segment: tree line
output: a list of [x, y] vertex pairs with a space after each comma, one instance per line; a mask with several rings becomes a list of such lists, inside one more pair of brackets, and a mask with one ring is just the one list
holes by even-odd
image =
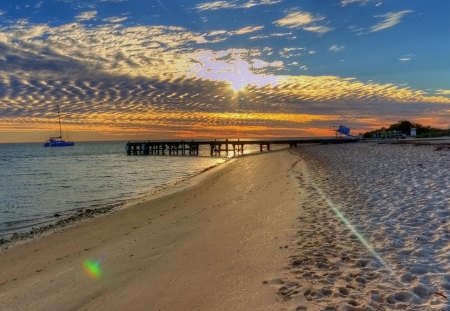
[[444, 129], [434, 128], [430, 126], [426, 126], [418, 123], [414, 123], [406, 120], [402, 120], [390, 125], [388, 128], [383, 127], [379, 129], [367, 132], [363, 134], [364, 138], [371, 138], [373, 134], [378, 132], [399, 131], [405, 135], [409, 136], [411, 132], [411, 128], [416, 128], [416, 137], [420, 138], [433, 137], [450, 136], [450, 129]]

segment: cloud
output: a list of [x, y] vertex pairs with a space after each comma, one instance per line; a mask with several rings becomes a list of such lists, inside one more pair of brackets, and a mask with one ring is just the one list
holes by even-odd
[[[5, 46], [16, 48], [10, 55], [26, 55], [26, 61], [12, 56], [8, 56], [7, 71], [23, 74], [28, 70], [28, 74], [32, 73], [41, 76], [56, 73], [58, 68], [64, 71], [73, 67], [73, 71], [80, 70], [80, 76], [91, 70], [104, 72], [105, 74], [139, 76], [164, 80], [181, 78], [185, 76], [209, 78], [214, 78], [214, 74], [225, 82], [233, 79], [234, 72], [242, 72], [243, 84], [247, 84], [253, 77], [257, 82], [265, 79], [252, 72], [252, 67], [249, 60], [261, 57], [261, 51], [257, 49], [236, 49], [214, 52], [214, 63], [208, 59], [202, 46], [211, 42], [208, 36], [221, 34], [232, 35], [241, 35], [261, 30], [263, 26], [247, 26], [232, 32], [218, 31], [204, 35], [189, 31], [181, 27], [167, 26], [138, 26], [126, 27], [122, 25], [112, 25], [88, 26], [77, 23], [67, 24], [55, 27], [44, 25], [31, 25], [23, 22], [0, 33], [0, 39], [4, 36]], [[279, 68], [283, 65], [281, 61], [271, 61], [269, 68]], [[212, 74], [207, 70], [215, 70], [214, 66], [222, 67]], [[74, 64], [83, 64], [82, 68]], [[52, 51], [50, 55], [45, 50]], [[69, 64], [62, 64], [63, 60]], [[207, 67], [213, 65], [211, 69]]]
[[85, 11], [87, 12], [83, 12], [76, 16], [75, 19], [79, 21], [87, 21], [93, 19], [97, 16], [97, 11]]
[[0, 61], [0, 69], [4, 72], [14, 73], [18, 76], [22, 75], [27, 76], [33, 73], [37, 73], [42, 76], [58, 74], [68, 74], [82, 72], [87, 69], [83, 64], [76, 61], [69, 57], [58, 54], [51, 50], [46, 49], [36, 50], [38, 49], [26, 50], [18, 48], [13, 45], [8, 45], [4, 43], [0, 42], [0, 51], [3, 57]]
[[210, 2], [202, 3], [196, 6], [196, 9], [199, 11], [210, 11], [215, 10], [232, 8], [236, 8], [235, 4], [229, 1], [213, 1], [215, 2]]
[[251, 40], [264, 39], [270, 38], [273, 37], [288, 37], [288, 39], [292, 39], [291, 40], [296, 38], [297, 37], [292, 35], [294, 34], [291, 32], [287, 32], [289, 33], [277, 33], [263, 34], [250, 37]]
[[[54, 111], [55, 102], [62, 106], [64, 126], [77, 137], [85, 131], [108, 133], [109, 139], [139, 135], [143, 140], [158, 136], [162, 131], [171, 137], [196, 137], [222, 135], [275, 136], [299, 136], [298, 131], [302, 128], [302, 135], [323, 135], [330, 124], [345, 119], [359, 128], [376, 127], [387, 119], [394, 121], [405, 118], [417, 120], [431, 114], [436, 117], [427, 119], [426, 124], [444, 124], [450, 116], [450, 98], [443, 96], [427, 96], [422, 92], [389, 84], [365, 83], [357, 80], [331, 76], [278, 76], [276, 84], [247, 85], [238, 92], [232, 90], [228, 83], [213, 76], [203, 79], [193, 77], [164, 80], [125, 76], [114, 76], [99, 72], [89, 71], [83, 76], [56, 74], [51, 78], [27, 77], [11, 75], [0, 77], [0, 91], [0, 105], [0, 132], [19, 130], [50, 131], [58, 129]], [[213, 62], [231, 51], [218, 53], [208, 52]], [[388, 116], [379, 117], [381, 112]]]
[[440, 95], [449, 96], [450, 96], [450, 89], [438, 89], [437, 91], [436, 89], [436, 94]]
[[416, 55], [412, 54], [409, 54], [401, 56], [398, 60], [402, 62], [407, 62], [412, 60], [415, 59]]
[[307, 26], [302, 29], [311, 32], [313, 32], [321, 34], [323, 34], [332, 30], [332, 28], [325, 26]]
[[342, 6], [346, 6], [352, 4], [356, 4], [354, 3], [365, 5], [363, 4], [367, 4], [370, 0], [341, 0], [341, 4]]
[[46, 54], [46, 58], [50, 50], [53, 55], [57, 55], [81, 63], [85, 66], [114, 74], [124, 74], [145, 76], [149, 77], [179, 74], [184, 74], [195, 56], [194, 49], [210, 41], [203, 35], [189, 31], [182, 27], [166, 26], [136, 26], [126, 27], [122, 25], [103, 25], [95, 27], [86, 26], [80, 23], [73, 23], [52, 27], [44, 24], [40, 25], [34, 25], [23, 22], [4, 29], [0, 29], [0, 41], [22, 53], [36, 54], [36, 59]]
[[328, 50], [334, 52], [339, 52], [345, 49], [346, 48], [342, 45], [340, 46], [336, 45], [332, 45]]
[[247, 26], [236, 30], [230, 31], [232, 30], [214, 30], [210, 31], [204, 35], [207, 39], [208, 37], [209, 42], [213, 43], [222, 42], [228, 39], [229, 37], [239, 35], [244, 35], [260, 31], [264, 29], [264, 26]]
[[293, 66], [298, 69], [303, 70], [305, 71], [309, 69], [306, 65], [299, 64], [299, 63], [295, 61], [287, 64], [289, 66]]
[[370, 3], [376, 3], [375, 6], [379, 6], [382, 5], [382, 2], [378, 0], [341, 0], [341, 5], [344, 6], [355, 4], [361, 5], [366, 5]]
[[206, 34], [206, 36], [214, 36], [227, 35], [229, 32], [226, 30], [213, 30], [215, 31], [211, 31]]
[[103, 19], [103, 20], [110, 23], [120, 23], [125, 21], [129, 18], [127, 17], [110, 17]]
[[403, 10], [405, 11], [395, 12], [390, 12], [383, 15], [375, 16], [378, 17], [383, 18], [383, 21], [375, 25], [370, 28], [370, 32], [376, 32], [390, 28], [400, 23], [401, 22], [403, 17], [410, 13], [415, 12], [411, 10]]
[[218, 1], [206, 2], [199, 4], [195, 7], [198, 11], [212, 11], [224, 9], [234, 9], [251, 8], [256, 6], [267, 5], [271, 5], [276, 4], [281, 2], [283, 0], [252, 0], [248, 1]]
[[[0, 77], [0, 91], [0, 105], [0, 132], [29, 130], [45, 132], [57, 130], [57, 121], [54, 114], [54, 103], [59, 103], [62, 108], [65, 127], [76, 137], [82, 137], [84, 131], [108, 134], [108, 138], [123, 139], [134, 137], [145, 139], [156, 137], [162, 132], [171, 137], [198, 137], [222, 135], [255, 136], [299, 136], [299, 128], [303, 129], [300, 135], [323, 135], [330, 124], [344, 119], [359, 128], [376, 127], [387, 119], [394, 121], [405, 118], [416, 120], [430, 114], [436, 117], [427, 120], [426, 124], [444, 124], [450, 116], [450, 98], [443, 96], [426, 96], [422, 92], [389, 84], [364, 83], [354, 79], [346, 79], [334, 76], [278, 76], [275, 84], [240, 85], [238, 79], [236, 86], [245, 88], [236, 93], [229, 86], [216, 63], [227, 52], [218, 53], [208, 52], [213, 64], [203, 63], [207, 68], [217, 70], [203, 79], [193, 77], [164, 80], [125, 76], [116, 76], [88, 70], [84, 76], [79, 76], [55, 73], [52, 78], [27, 77], [10, 75]], [[235, 61], [224, 65], [225, 73]], [[381, 112], [390, 117], [380, 117]]]
[[288, 15], [281, 19], [276, 21], [275, 24], [278, 26], [290, 28], [301, 28], [308, 25], [313, 23], [314, 22], [319, 21], [325, 19], [322, 17], [314, 17], [311, 13], [307, 12], [297, 11], [295, 11], [288, 14]]
[[287, 76], [278, 86], [280, 90], [280, 95], [288, 93], [296, 94], [300, 98], [315, 101], [344, 101], [348, 100], [352, 102], [368, 103], [383, 100], [387, 102], [407, 103], [412, 102], [435, 103], [450, 104], [450, 100], [442, 97], [428, 96], [422, 91], [387, 83], [388, 84], [374, 83], [364, 83], [352, 78], [342, 78], [334, 76], [322, 76], [318, 77], [300, 76]]
[[244, 27], [235, 31], [232, 31], [231, 34], [237, 35], [241, 35], [250, 33], [259, 31], [263, 29], [265, 27], [263, 26], [246, 26], [248, 27]]
[[283, 0], [249, 0], [251, 1], [247, 1], [240, 5], [245, 8], [250, 8], [255, 6], [266, 5], [273, 5], [281, 2]]
[[[397, 120], [407, 118], [416, 119], [428, 115], [435, 117], [426, 124], [437, 126], [450, 118], [450, 99], [448, 90], [438, 90], [432, 95], [405, 86], [361, 81], [354, 79], [335, 76], [282, 75], [280, 70], [290, 65], [302, 70], [302, 65], [287, 59], [315, 52], [298, 46], [280, 50], [270, 47], [231, 49], [221, 49], [213, 45], [210, 35], [222, 35], [222, 30], [205, 34], [174, 26], [129, 26], [114, 24], [90, 26], [83, 23], [72, 23], [55, 26], [22, 22], [0, 28], [0, 133], [30, 131], [46, 133], [57, 127], [54, 111], [55, 102], [61, 104], [64, 119], [71, 132], [106, 133], [109, 139], [132, 139], [130, 135], [147, 139], [158, 136], [162, 131], [173, 137], [198, 137], [202, 135], [247, 135], [251, 136], [300, 135], [314, 135], [335, 121], [347, 118], [364, 128], [390, 118]], [[249, 26], [234, 31], [247, 33], [262, 26]]]
[[294, 47], [296, 48], [288, 47], [281, 49], [279, 52], [280, 57], [285, 58], [297, 57], [308, 53], [308, 49], [303, 47]]
[[209, 32], [204, 35], [209, 38], [214, 37], [212, 41], [216, 42], [220, 42], [226, 40], [228, 37], [236, 35], [242, 35], [249, 34], [255, 32], [261, 31], [265, 27], [263, 26], [248, 26], [235, 30], [232, 31], [228, 30], [214, 30]]
[[323, 34], [333, 29], [325, 26], [317, 25], [315, 23], [326, 19], [322, 16], [315, 16], [308, 12], [302, 11], [293, 11], [284, 17], [274, 22], [274, 24], [280, 27], [284, 27], [294, 29], [302, 29], [308, 31]]

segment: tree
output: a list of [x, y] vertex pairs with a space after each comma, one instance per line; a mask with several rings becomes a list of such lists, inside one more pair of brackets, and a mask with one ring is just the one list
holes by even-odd
[[405, 134], [409, 135], [411, 128], [416, 127], [412, 122], [405, 120], [401, 121], [398, 121], [397, 123], [390, 125], [391, 126], [387, 129], [390, 131], [394, 131], [394, 130], [402, 132], [404, 134]]

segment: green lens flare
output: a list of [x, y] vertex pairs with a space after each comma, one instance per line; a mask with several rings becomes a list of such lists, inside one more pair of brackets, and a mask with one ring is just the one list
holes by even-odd
[[100, 261], [96, 260], [85, 260], [83, 263], [83, 267], [85, 271], [88, 275], [94, 279], [98, 279], [101, 278], [102, 274], [101, 265]]
[[387, 269], [392, 277], [401, 285], [404, 284], [398, 280], [394, 271], [390, 267], [370, 244], [360, 232], [356, 229], [339, 209], [338, 205], [334, 204], [330, 198], [313, 182], [311, 184], [318, 194], [324, 199], [327, 204], [339, 219], [352, 233], [361, 243], [367, 250], [371, 252], [373, 256], [377, 259], [377, 261]]

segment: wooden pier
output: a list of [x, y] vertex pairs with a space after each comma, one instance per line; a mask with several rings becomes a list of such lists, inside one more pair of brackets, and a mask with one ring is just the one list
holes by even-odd
[[247, 145], [254, 145], [259, 146], [260, 152], [271, 150], [271, 145], [285, 145], [293, 148], [303, 144], [336, 144], [357, 142], [357, 139], [327, 138], [319, 138], [315, 139], [288, 139], [282, 140], [278, 139], [262, 140], [230, 140], [226, 139], [214, 140], [208, 140], [174, 141], [131, 141], [127, 142], [125, 147], [127, 155], [158, 155], [199, 156], [200, 145], [209, 146], [210, 156], [229, 156], [231, 152], [233, 156], [239, 156], [244, 154], [244, 147]]

